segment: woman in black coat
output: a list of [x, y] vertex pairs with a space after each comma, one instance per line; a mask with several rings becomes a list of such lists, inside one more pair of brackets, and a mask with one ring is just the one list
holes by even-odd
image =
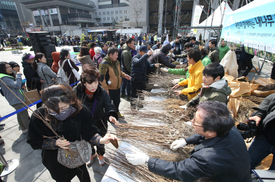
[[[71, 169], [64, 166], [57, 161], [58, 152], [58, 148], [68, 149], [70, 142], [83, 139], [94, 145], [101, 145], [109, 143], [111, 139], [117, 139], [114, 135], [107, 134], [103, 139], [99, 134], [99, 130], [92, 124], [92, 117], [91, 113], [76, 97], [70, 86], [62, 85], [53, 85], [42, 90], [41, 97], [44, 105], [37, 110], [35, 112], [32, 116], [30, 121], [27, 142], [31, 145], [33, 149], [42, 149], [42, 162], [49, 171], [53, 179], [59, 182], [70, 182], [73, 177], [77, 176], [81, 182], [90, 182], [90, 178], [85, 164], [75, 168]], [[63, 136], [66, 140], [59, 139], [55, 135], [46, 125], [47, 124], [43, 123], [47, 121], [59, 136]], [[44, 122], [35, 114], [39, 115], [43, 118]]]
[[[78, 99], [89, 109], [92, 114], [94, 125], [100, 130], [100, 134], [102, 137], [106, 135], [108, 125], [107, 120], [115, 124], [118, 124], [117, 118], [118, 118], [115, 107], [112, 103], [110, 98], [106, 91], [99, 85], [100, 75], [99, 71], [95, 67], [87, 65], [88, 66], [83, 67], [83, 71], [81, 77], [81, 82], [73, 89]], [[87, 164], [88, 166], [92, 165], [93, 159], [98, 155], [99, 164], [102, 165], [104, 164], [103, 156], [105, 152], [104, 146], [97, 146], [97, 153], [96, 155], [95, 150], [92, 146], [93, 152], [92, 150], [92, 155], [89, 163]]]

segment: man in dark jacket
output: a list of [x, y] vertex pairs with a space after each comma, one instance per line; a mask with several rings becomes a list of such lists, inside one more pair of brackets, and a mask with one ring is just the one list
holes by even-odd
[[[130, 38], [125, 42], [127, 43], [122, 46], [121, 62], [122, 70], [122, 71], [127, 74], [130, 75], [131, 71], [131, 65], [132, 57], [131, 50], [135, 50], [134, 39]], [[125, 97], [125, 88], [127, 91], [127, 100], [130, 100], [131, 92], [130, 80], [124, 79], [122, 81], [122, 97]]]
[[202, 44], [200, 42], [196, 41], [196, 37], [193, 37], [192, 36], [191, 41], [193, 48], [195, 48], [199, 49], [199, 46]]
[[273, 161], [269, 169], [270, 170], [275, 170], [275, 164], [274, 160], [275, 152], [275, 102], [275, 94], [271, 94], [263, 100], [259, 107], [258, 106], [257, 110], [249, 120], [253, 120], [256, 121], [256, 125], [261, 128], [262, 132], [254, 138], [254, 139], [248, 151], [250, 159], [250, 164], [252, 169], [255, 169], [256, 166], [259, 165], [262, 160], [267, 156], [272, 153], [273, 155]]
[[210, 58], [211, 62], [219, 62], [217, 63], [221, 62], [219, 60], [219, 48], [217, 46], [217, 41], [215, 40], [210, 40], [209, 43], [209, 50], [208, 57]]
[[[150, 64], [147, 59], [152, 55], [153, 51], [151, 49], [148, 53], [148, 49], [146, 45], [142, 45], [141, 47], [140, 45], [139, 53], [135, 56], [132, 59], [131, 83], [132, 98], [137, 98], [137, 91], [141, 91], [146, 89], [146, 84], [147, 80], [146, 75], [147, 77], [147, 70], [149, 70], [156, 67], [154, 66], [157, 64]], [[131, 104], [132, 105], [133, 105], [132, 101]]]
[[150, 171], [163, 175], [163, 176], [178, 180], [188, 182], [192, 182], [203, 177], [207, 177], [220, 182], [251, 182], [249, 159], [246, 146], [240, 133], [234, 126], [235, 123], [230, 114], [230, 113], [225, 104], [215, 101], [205, 101], [199, 105], [192, 121], [192, 126], [197, 133], [185, 139], [177, 140], [171, 144], [171, 149], [175, 150], [188, 144], [198, 144], [194, 149], [190, 157], [180, 162], [170, 162], [150, 157], [143, 153], [127, 154], [126, 155], [127, 160], [134, 165], [147, 164]]
[[[181, 66], [177, 65], [177, 66], [169, 62], [168, 57], [167, 59], [167, 54], [168, 54], [172, 47], [170, 43], [168, 43], [164, 45], [163, 46], [161, 49], [158, 49], [154, 51], [153, 52], [152, 56], [150, 56], [148, 60], [151, 64], [155, 63], [159, 63], [170, 68], [178, 68]], [[156, 71], [156, 68], [155, 69]]]

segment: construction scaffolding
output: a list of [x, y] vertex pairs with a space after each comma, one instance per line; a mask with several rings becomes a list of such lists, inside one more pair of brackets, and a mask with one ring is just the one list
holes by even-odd
[[[225, 13], [225, 9], [226, 8], [222, 9], [221, 5], [223, 2], [227, 3], [231, 7], [233, 11], [251, 2], [253, 0], [175, 0], [171, 3], [174, 3], [173, 22], [173, 28], [171, 33], [173, 38], [175, 38], [178, 33], [182, 33], [187, 30], [200, 28], [205, 30], [204, 33], [203, 37], [205, 37], [205, 34], [211, 34], [211, 32], [215, 32], [218, 40], [220, 38], [220, 34], [222, 27], [222, 23]], [[193, 1], [193, 3], [197, 3], [198, 5], [202, 5], [202, 11], [200, 21], [201, 22], [203, 21], [212, 15], [214, 15], [214, 11], [219, 7], [221, 8], [220, 12], [222, 13], [220, 23], [221, 21], [220, 26], [214, 26], [213, 24], [214, 16], [212, 16], [211, 22], [210, 26], [206, 24], [203, 26], [198, 27], [194, 26], [182, 26], [181, 24], [181, 20], [187, 16], [184, 17], [183, 10], [182, 10], [185, 6], [184, 2], [188, 2], [186, 1]], [[166, 23], [167, 7], [168, 5], [166, 0], [164, 5], [164, 0], [159, 0], [158, 17], [158, 34], [162, 36], [163, 29], [166, 29]], [[163, 14], [165, 15], [164, 20], [165, 18], [164, 27], [163, 24]], [[194, 13], [194, 9], [193, 8], [192, 13]]]

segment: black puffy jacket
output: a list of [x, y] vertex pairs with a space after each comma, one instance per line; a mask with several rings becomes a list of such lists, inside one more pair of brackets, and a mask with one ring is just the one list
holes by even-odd
[[190, 157], [182, 161], [178, 162], [171, 162], [158, 159], [154, 158], [150, 158], [148, 162], [148, 167], [150, 171], [157, 173], [170, 178], [186, 182], [192, 182], [200, 178], [205, 177], [209, 177], [217, 181], [222, 182], [251, 182], [250, 169], [250, 163], [248, 154], [246, 146], [242, 137], [240, 133], [237, 128], [233, 127], [228, 134], [222, 137], [216, 137], [206, 140], [202, 136], [197, 134], [193, 135], [186, 139], [187, 144], [200, 144], [195, 146]]
[[[94, 125], [98, 127], [101, 131], [102, 132], [106, 132], [107, 130], [107, 121], [110, 115], [118, 119], [117, 114], [115, 110], [115, 106], [113, 105], [109, 96], [105, 90], [99, 85], [92, 98], [90, 100], [89, 98], [85, 92], [85, 87], [83, 87], [81, 83], [78, 83], [73, 89], [73, 90], [77, 97], [92, 113]], [[96, 103], [95, 105], [95, 101], [96, 99]], [[93, 112], [93, 108], [94, 106], [94, 110]]]
[[142, 57], [139, 53], [132, 58], [131, 75], [131, 81], [137, 83], [145, 83], [147, 79], [146, 76], [148, 71], [154, 70], [155, 67], [154, 64], [150, 64], [147, 59], [148, 59], [149, 56], [146, 54], [145, 53]]

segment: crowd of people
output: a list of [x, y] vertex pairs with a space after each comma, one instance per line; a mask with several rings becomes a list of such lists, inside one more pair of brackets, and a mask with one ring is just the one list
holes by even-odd
[[[262, 128], [262, 132], [255, 139], [248, 151], [240, 133], [234, 126], [235, 124], [226, 106], [231, 90], [224, 76], [224, 68], [219, 63], [230, 49], [222, 39], [219, 48], [216, 40], [209, 40], [207, 47], [193, 37], [185, 37], [177, 36], [175, 40], [170, 42], [163, 36], [160, 41], [156, 35], [143, 35], [137, 35], [123, 37], [118, 34], [119, 42], [100, 43], [96, 40], [90, 42], [82, 40], [80, 52], [77, 58], [81, 63], [82, 72], [79, 80], [75, 72], [80, 71], [77, 65], [71, 60], [69, 50], [63, 49], [59, 52], [53, 52], [52, 57], [54, 61], [52, 65], [48, 65], [44, 53], [24, 54], [22, 58], [23, 73], [26, 79], [26, 85], [23, 80], [18, 64], [14, 62], [0, 62], [0, 84], [2, 93], [12, 107], [18, 110], [25, 106], [24, 101], [23, 91], [37, 89], [41, 95], [42, 103], [37, 104], [37, 109], [30, 118], [26, 110], [17, 113], [17, 120], [23, 133], [28, 133], [27, 142], [35, 149], [42, 149], [42, 162], [49, 171], [54, 180], [65, 182], [69, 181], [76, 175], [80, 181], [91, 181], [86, 166], [90, 166], [96, 156], [100, 165], [104, 165], [105, 144], [113, 140], [118, 140], [115, 135], [108, 134], [108, 123], [118, 124], [119, 118], [125, 118], [119, 110], [120, 99], [124, 98], [129, 101], [132, 109], [138, 109], [142, 107], [135, 102], [141, 90], [147, 90], [148, 76], [158, 70], [184, 76], [173, 88], [176, 95], [185, 95], [189, 101], [183, 108], [198, 107], [191, 122], [196, 134], [184, 139], [174, 141], [171, 145], [171, 149], [175, 150], [188, 144], [196, 145], [190, 157], [184, 160], [174, 163], [150, 157], [145, 154], [127, 154], [126, 157], [131, 164], [138, 165], [147, 164], [149, 170], [167, 177], [183, 181], [193, 181], [205, 177], [209, 180], [224, 181], [250, 181], [250, 169], [254, 169], [265, 156], [275, 152], [274, 134], [273, 130], [275, 125], [273, 114], [275, 94], [268, 96], [249, 120], [255, 120]], [[70, 142], [83, 139], [92, 145], [92, 154], [88, 163], [73, 169], [70, 169], [57, 162], [58, 148], [69, 149]], [[51, 126], [55, 132], [64, 138], [57, 138], [45, 123]], [[63, 71], [68, 81], [64, 84], [60, 76]], [[270, 169], [274, 169], [274, 158]]]

